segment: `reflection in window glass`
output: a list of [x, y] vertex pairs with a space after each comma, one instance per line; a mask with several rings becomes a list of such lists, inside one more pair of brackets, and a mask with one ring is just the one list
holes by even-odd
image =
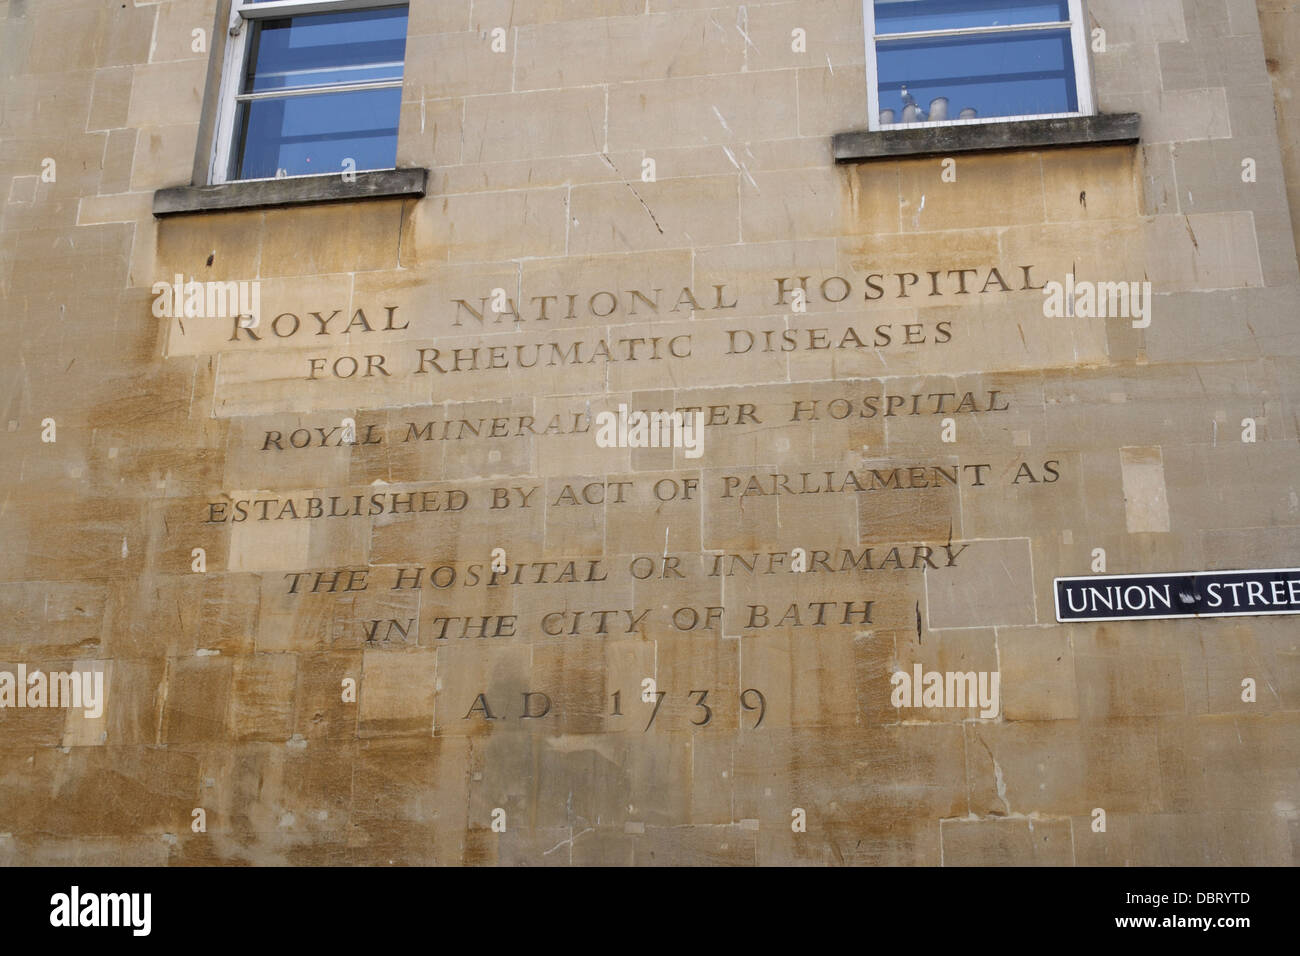
[[407, 18], [406, 6], [252, 20], [246, 71], [237, 98], [236, 127], [238, 137], [232, 165], [238, 179], [253, 179], [391, 168], [395, 165]]
[[876, 31], [878, 35], [911, 32], [989, 27], [1043, 23], [1059, 23], [1070, 21], [1068, 0], [1049, 2], [1042, 0], [875, 0]]
[[244, 92], [387, 79], [400, 79], [402, 75], [406, 29], [406, 8], [395, 8], [284, 18], [259, 21]]
[[[877, 48], [880, 104], [883, 122], [933, 122], [963, 118], [1022, 116], [1074, 112], [1078, 110], [1077, 87], [1069, 30], [1046, 31], [883, 42]], [[886, 111], [894, 111], [892, 120]]]
[[400, 88], [257, 99], [243, 106], [244, 147], [238, 172], [240, 179], [274, 178], [281, 169], [288, 175], [339, 173], [350, 158], [356, 170], [392, 168], [396, 155], [397, 120], [401, 96]]

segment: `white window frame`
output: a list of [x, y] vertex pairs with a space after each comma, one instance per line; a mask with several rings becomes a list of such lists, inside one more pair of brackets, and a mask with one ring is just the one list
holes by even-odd
[[1084, 0], [1068, 0], [1071, 21], [987, 27], [944, 29], [885, 35], [887, 39], [921, 39], [1003, 33], [1039, 31], [1049, 28], [1069, 28], [1073, 53], [1078, 111], [1072, 112], [960, 119], [956, 117], [941, 121], [931, 122], [880, 124], [879, 83], [875, 25], [875, 0], [863, 0], [869, 115], [868, 129], [872, 131], [1013, 122], [1062, 117], [1088, 116], [1095, 114], [1084, 5]]
[[[251, 20], [329, 12], [344, 12], [401, 5], [405, 0], [269, 0], [262, 2], [247, 0], [231, 0], [231, 11], [228, 26], [229, 38], [225, 48], [212, 154], [208, 182], [213, 185], [235, 182], [266, 181], [255, 179], [242, 180], [230, 175], [235, 132], [235, 119], [240, 98], [239, 88], [246, 68], [247, 39], [251, 31]], [[332, 86], [337, 91], [401, 87], [401, 79]], [[284, 95], [282, 90], [275, 95]]]

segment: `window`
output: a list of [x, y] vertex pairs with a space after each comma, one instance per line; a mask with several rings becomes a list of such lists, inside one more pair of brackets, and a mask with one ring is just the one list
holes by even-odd
[[1081, 0], [864, 0], [870, 113], [869, 129], [876, 130], [1093, 114], [1093, 108]]
[[394, 168], [407, 23], [407, 6], [387, 0], [232, 0], [231, 38], [227, 46], [209, 183], [214, 183]]

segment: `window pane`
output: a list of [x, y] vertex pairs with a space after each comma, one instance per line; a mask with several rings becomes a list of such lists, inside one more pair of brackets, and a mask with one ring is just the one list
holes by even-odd
[[282, 168], [289, 175], [342, 173], [345, 159], [354, 160], [356, 170], [391, 168], [395, 165], [397, 130], [401, 93], [400, 88], [267, 98], [242, 103], [240, 121], [244, 131], [242, 153], [237, 167], [240, 179], [271, 178]]
[[242, 91], [246, 92], [402, 78], [407, 20], [407, 7], [397, 7], [269, 19], [256, 22], [248, 73]]
[[881, 34], [1053, 22], [1065, 22], [1070, 20], [1068, 0], [951, 0], [875, 0], [876, 34]]
[[[1034, 32], [918, 40], [882, 41], [877, 44], [880, 110], [894, 110], [892, 121], [886, 114], [883, 122], [956, 120], [964, 110], [973, 109], [978, 118], [1078, 112], [1078, 99], [1069, 29]], [[918, 115], [912, 116], [907, 104], [914, 102]], [[933, 104], [936, 98], [946, 98], [947, 103]]]

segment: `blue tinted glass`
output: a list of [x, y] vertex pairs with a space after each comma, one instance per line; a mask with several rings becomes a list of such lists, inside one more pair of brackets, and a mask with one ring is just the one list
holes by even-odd
[[[982, 118], [1077, 112], [1078, 104], [1070, 32], [1063, 29], [1007, 34], [881, 42], [877, 44], [880, 109], [895, 111], [892, 119], [886, 115], [884, 122], [956, 120], [962, 117], [962, 110], [975, 110], [974, 117]], [[946, 103], [933, 104], [937, 98], [946, 98]]]
[[971, 0], [875, 0], [876, 34], [882, 34], [1037, 23], [1067, 22], [1070, 18], [1068, 0]]
[[352, 159], [356, 170], [392, 168], [395, 164], [397, 128], [401, 96], [400, 88], [277, 97], [250, 101], [241, 105], [241, 121], [244, 127], [243, 147], [237, 171], [240, 179], [271, 178], [282, 168], [289, 175], [341, 173], [345, 159]]
[[308, 15], [257, 21], [244, 92], [402, 78], [407, 19], [406, 7], [354, 11], [347, 13]]

